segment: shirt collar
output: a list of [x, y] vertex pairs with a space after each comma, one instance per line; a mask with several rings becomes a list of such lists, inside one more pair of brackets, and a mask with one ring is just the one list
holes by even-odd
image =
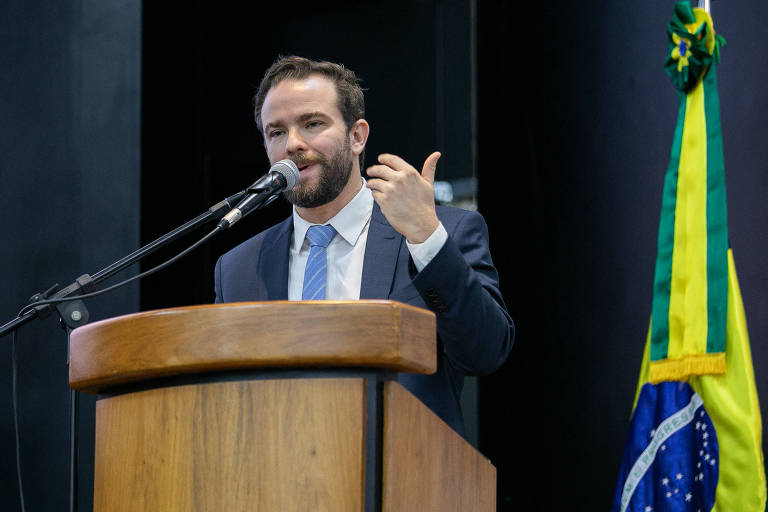
[[[361, 179], [361, 189], [352, 200], [348, 203], [332, 218], [328, 222], [347, 243], [354, 246], [369, 221], [372, 214], [374, 200], [371, 191], [365, 185], [365, 180]], [[293, 212], [293, 223], [294, 227], [292, 245], [297, 252], [303, 245], [308, 228], [312, 225], [298, 214], [294, 205]]]

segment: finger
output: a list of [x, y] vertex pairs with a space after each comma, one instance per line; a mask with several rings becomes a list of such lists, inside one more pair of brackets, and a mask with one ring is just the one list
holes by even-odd
[[380, 178], [386, 180], [393, 180], [396, 176], [398, 172], [385, 165], [374, 165], [365, 170], [369, 177], [375, 177]]
[[377, 204], [381, 207], [384, 205], [386, 208], [387, 196], [383, 193], [379, 191], [373, 190], [372, 189], [372, 194], [373, 198]]
[[385, 200], [385, 195], [381, 192], [376, 190], [372, 190], [372, 195], [375, 201], [381, 206], [381, 202]]
[[378, 156], [378, 161], [382, 164], [386, 165], [390, 167], [396, 171], [401, 171], [412, 170], [418, 172], [414, 167], [400, 157], [395, 155], [385, 153]]
[[441, 156], [441, 152], [434, 152], [428, 156], [424, 163], [422, 170], [422, 177], [426, 179], [430, 184], [433, 184], [436, 171], [437, 162]]
[[392, 186], [389, 182], [381, 179], [370, 179], [366, 181], [366, 187], [374, 191], [384, 193], [390, 191]]

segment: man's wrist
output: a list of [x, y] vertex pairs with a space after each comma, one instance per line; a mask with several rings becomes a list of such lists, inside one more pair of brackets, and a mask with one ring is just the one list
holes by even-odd
[[426, 223], [424, 227], [421, 227], [417, 233], [411, 233], [410, 236], [406, 236], [406, 239], [409, 243], [416, 244], [424, 243], [435, 231], [440, 223], [440, 222], [436, 215], [427, 223]]
[[412, 243], [406, 239], [406, 243], [417, 270], [419, 272], [428, 265], [442, 248], [447, 240], [448, 234], [442, 223], [438, 221], [438, 225], [431, 234], [422, 243]]

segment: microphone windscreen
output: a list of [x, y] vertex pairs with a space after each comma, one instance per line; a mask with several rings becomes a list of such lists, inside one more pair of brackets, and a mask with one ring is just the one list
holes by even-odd
[[270, 169], [270, 172], [274, 172], [278, 173], [285, 178], [287, 184], [284, 190], [289, 190], [295, 185], [299, 178], [299, 170], [295, 162], [289, 159], [285, 159], [275, 163]]

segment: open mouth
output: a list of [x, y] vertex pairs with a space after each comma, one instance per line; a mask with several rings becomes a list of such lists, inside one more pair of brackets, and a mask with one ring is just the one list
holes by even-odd
[[315, 163], [308, 163], [298, 167], [300, 172], [301, 173], [302, 173], [307, 170], [313, 168], [315, 165]]

